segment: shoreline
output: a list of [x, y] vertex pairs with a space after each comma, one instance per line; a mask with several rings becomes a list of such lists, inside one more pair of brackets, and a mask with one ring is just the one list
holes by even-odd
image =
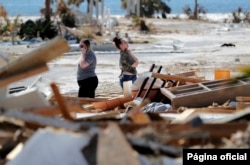
[[[231, 19], [232, 17], [232, 13], [208, 13], [204, 14], [200, 14], [200, 16], [202, 19], [202, 20], [206, 19], [208, 21], [222, 21], [226, 19]], [[182, 14], [166, 14], [167, 18], [162, 20], [175, 19], [188, 19], [186, 14], [180, 13]], [[32, 16], [26, 15], [19, 15], [20, 20], [22, 20], [24, 22], [30, 19], [33, 20], [34, 20], [44, 17], [41, 15], [30, 15]], [[112, 15], [109, 17], [114, 18], [118, 18], [116, 19], [122, 18], [126, 18], [126, 16], [124, 15]], [[11, 19], [9, 20], [14, 20], [17, 16], [7, 16]], [[157, 18], [157, 16], [156, 14], [154, 18]], [[93, 15], [93, 18], [95, 18], [95, 15]], [[101, 19], [101, 14], [100, 17], [99, 15], [100, 19]], [[54, 18], [52, 17], [51, 17], [52, 19]], [[56, 18], [54, 19], [59, 19], [57, 18]], [[145, 19], [147, 19], [146, 17]]]

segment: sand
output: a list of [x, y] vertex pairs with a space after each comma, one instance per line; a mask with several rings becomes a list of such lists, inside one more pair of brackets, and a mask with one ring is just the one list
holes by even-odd
[[[152, 32], [147, 34], [139, 32], [132, 24], [130, 20], [123, 18], [118, 18], [119, 25], [112, 29], [112, 33], [119, 31], [122, 36], [127, 32], [135, 43], [129, 45], [130, 49], [139, 60], [138, 73], [141, 74], [148, 71], [152, 64], [163, 67], [162, 73], [176, 74], [193, 70], [197, 71], [198, 76], [202, 76], [208, 80], [214, 80], [214, 69], [229, 69], [232, 77], [239, 74], [239, 68], [250, 65], [250, 54], [249, 50], [250, 42], [250, 25], [246, 23], [244, 24], [236, 24], [211, 21], [195, 21], [183, 19], [178, 20], [174, 19], [145, 19], [146, 23], [150, 25]], [[10, 85], [10, 87], [17, 86], [29, 86], [39, 75], [45, 79], [57, 82], [61, 93], [76, 95], [78, 88], [76, 81], [76, 68], [79, 52], [75, 51], [74, 53], [66, 54], [59, 58], [48, 63], [49, 71], [17, 82]], [[118, 64], [119, 56], [119, 51], [113, 51], [105, 52], [101, 51], [96, 51], [98, 62], [96, 72], [99, 79], [99, 85], [96, 92], [97, 97], [113, 97], [123, 93], [119, 85], [119, 81], [118, 77], [120, 72]], [[23, 45], [5, 46], [1, 45], [0, 49], [9, 54], [17, 54], [21, 56], [37, 48], [27, 48], [27, 45]], [[220, 47], [225, 43], [233, 43], [236, 47]], [[173, 43], [178, 41], [180, 46], [178, 50], [174, 49]], [[110, 41], [109, 31], [107, 29], [106, 41]]]

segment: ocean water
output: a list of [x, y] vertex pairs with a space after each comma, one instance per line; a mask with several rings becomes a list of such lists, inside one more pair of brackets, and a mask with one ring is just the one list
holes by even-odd
[[[40, 14], [40, 9], [44, 7], [44, 0], [0, 0], [0, 4], [4, 6], [9, 16], [16, 16], [19, 14], [23, 16], [39, 16]], [[239, 6], [240, 7], [245, 11], [250, 12], [250, 0], [197, 0], [201, 7], [202, 5], [207, 11], [207, 13], [231, 13], [237, 10]], [[165, 0], [165, 1], [172, 10], [171, 14], [179, 14], [183, 13], [183, 7], [188, 6], [192, 8], [193, 8], [194, 4], [194, 0]], [[121, 0], [105, 0], [105, 7], [109, 9], [110, 9], [111, 15], [122, 15], [127, 14], [125, 10], [121, 8]], [[79, 8], [82, 12], [86, 12], [86, 0]], [[55, 8], [55, 4], [51, 7]], [[71, 7], [74, 8], [76, 7]]]

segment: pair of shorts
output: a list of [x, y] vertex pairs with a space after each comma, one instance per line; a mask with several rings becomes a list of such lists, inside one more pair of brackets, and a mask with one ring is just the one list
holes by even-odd
[[123, 89], [123, 82], [128, 81], [132, 81], [133, 84], [136, 80], [137, 78], [137, 76], [135, 75], [121, 75], [120, 78], [120, 85]]

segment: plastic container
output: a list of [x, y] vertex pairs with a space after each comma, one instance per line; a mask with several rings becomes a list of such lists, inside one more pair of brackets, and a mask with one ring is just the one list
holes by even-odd
[[230, 78], [230, 70], [226, 69], [215, 69], [214, 72], [214, 78], [215, 80], [226, 79]]

